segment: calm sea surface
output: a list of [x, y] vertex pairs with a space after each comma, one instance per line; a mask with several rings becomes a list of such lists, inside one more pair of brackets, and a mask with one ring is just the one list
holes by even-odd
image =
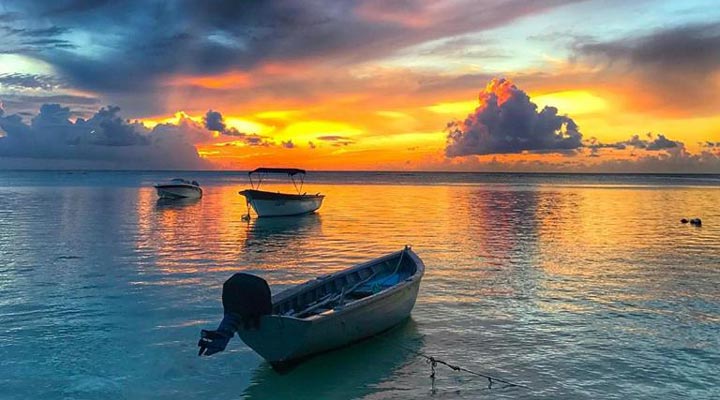
[[[247, 186], [245, 173], [0, 172], [0, 399], [303, 399], [506, 398], [621, 399], [720, 398], [720, 176], [430, 174], [414, 173], [310, 173], [304, 191], [328, 195], [319, 214], [297, 218], [241, 221], [247, 205], [237, 192]], [[236, 337], [223, 354], [199, 359], [196, 346], [200, 328], [214, 328], [222, 317], [221, 285], [233, 272], [246, 271], [264, 276], [276, 290], [412, 245], [428, 267], [411, 320], [382, 337], [313, 359], [285, 375], [278, 375]], [[202, 200], [186, 203], [159, 203], [151, 184], [178, 175], [199, 180], [206, 191]], [[471, 369], [527, 385], [530, 389], [487, 387], [488, 381], [439, 366], [433, 393], [427, 363], [398, 344]], [[682, 218], [702, 217], [702, 228], [679, 224]], [[286, 189], [271, 181], [267, 188]]]

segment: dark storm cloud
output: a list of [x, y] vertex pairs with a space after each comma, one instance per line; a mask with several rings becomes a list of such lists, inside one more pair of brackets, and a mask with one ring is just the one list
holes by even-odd
[[[280, 62], [299, 59], [310, 60], [322, 57], [339, 65], [386, 56], [402, 48], [440, 37], [445, 37], [500, 26], [518, 18], [565, 4], [574, 0], [545, 0], [529, 3], [523, 0], [511, 0], [483, 7], [457, 6], [445, 7], [431, 15], [422, 2], [378, 3], [379, 12], [389, 7], [401, 8], [410, 18], [416, 15], [433, 23], [414, 27], [364, 14], [360, 10], [364, 3], [325, 0], [310, 2], [280, 1], [196, 1], [188, 0], [171, 2], [151, 1], [74, 1], [32, 2], [7, 0], [5, 8], [10, 12], [17, 13], [28, 19], [42, 21], [50, 26], [33, 28], [48, 30], [36, 40], [47, 40], [44, 48], [39, 41], [27, 49], [16, 43], [17, 50], [34, 51], [36, 56], [49, 63], [78, 88], [102, 92], [133, 92], [139, 90], [149, 91], [162, 85], [163, 77], [174, 74], [211, 74], [233, 69], [248, 69], [264, 62]], [[65, 43], [74, 34], [83, 34], [93, 39], [89, 47], [84, 44], [77, 49], [62, 48], [79, 43]], [[54, 26], [68, 31], [50, 33]], [[17, 22], [16, 30], [28, 28]]]
[[654, 32], [649, 35], [633, 39], [624, 39], [612, 42], [588, 43], [581, 43], [577, 45], [577, 49], [581, 54], [595, 56], [602, 56], [611, 61], [622, 60], [628, 61], [634, 65], [657, 68], [662, 70], [681, 72], [697, 75], [706, 74], [715, 70], [720, 66], [720, 23], [687, 26]]
[[3, 36], [3, 40], [0, 44], [0, 53], [9, 54], [17, 53], [21, 54], [36, 53], [41, 51], [69, 49], [74, 49], [76, 46], [68, 40], [58, 37], [71, 31], [67, 28], [59, 26], [52, 26], [44, 28], [34, 28], [16, 27], [12, 25], [0, 25], [0, 32]]
[[[715, 77], [720, 69], [720, 23], [691, 25], [656, 31], [644, 36], [623, 38], [615, 41], [603, 42], [580, 39], [573, 45], [576, 57], [599, 65], [598, 74], [612, 80], [631, 79], [641, 87], [636, 90], [643, 95], [655, 99], [652, 107], [699, 115], [703, 113], [713, 114], [720, 105], [720, 98], [717, 94], [718, 85]], [[674, 101], [662, 101], [671, 97]]]
[[447, 126], [448, 135], [445, 152], [448, 157], [455, 157], [471, 155], [505, 154], [526, 152], [570, 152], [583, 147], [582, 136], [575, 122], [567, 116], [559, 115], [557, 108], [547, 106], [538, 112], [536, 103], [531, 102], [527, 94], [505, 79], [499, 79], [491, 82], [480, 94], [480, 106], [463, 121], [452, 121]]
[[0, 13], [0, 22], [13, 22], [19, 19], [20, 19], [21, 15], [20, 13], [14, 12], [3, 12], [5, 13]]
[[112, 2], [114, 0], [56, 0], [45, 5], [42, 15], [47, 16], [80, 13], [85, 13], [91, 10], [99, 8]]
[[[0, 157], [6, 166], [11, 159], [23, 160], [22, 165], [30, 165], [31, 167], [62, 166], [64, 161], [79, 161], [88, 162], [87, 166], [118, 168], [204, 168], [208, 166], [198, 155], [193, 143], [200, 140], [211, 138], [211, 134], [184, 121], [177, 125], [161, 124], [150, 130], [137, 123], [130, 123], [119, 116], [119, 108], [113, 107], [102, 108], [89, 119], [78, 118], [74, 121], [70, 120], [71, 112], [69, 108], [56, 104], [46, 104], [41, 107], [40, 112], [27, 123], [18, 115], [0, 116], [0, 128], [5, 134], [0, 140]], [[28, 164], [26, 160], [35, 160]]]
[[14, 33], [21, 36], [30, 37], [52, 37], [63, 34], [69, 32], [68, 28], [57, 26], [52, 26], [47, 28], [31, 29], [23, 28], [14, 30]]

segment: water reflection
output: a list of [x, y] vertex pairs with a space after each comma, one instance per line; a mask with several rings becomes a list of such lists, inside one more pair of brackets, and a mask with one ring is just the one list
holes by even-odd
[[202, 199], [199, 198], [158, 198], [156, 205], [156, 210], [170, 209], [177, 208], [177, 209], [196, 204]]
[[305, 239], [321, 236], [322, 232], [322, 221], [320, 215], [314, 213], [309, 215], [265, 218], [257, 218], [251, 221], [248, 226], [248, 232], [245, 241], [245, 247], [298, 245], [302, 244]]
[[259, 366], [253, 373], [250, 386], [244, 391], [243, 396], [248, 399], [267, 399], [270, 393], [274, 399], [343, 399], [358, 398], [374, 391], [374, 386], [386, 380], [391, 379], [395, 372], [416, 357], [407, 349], [418, 351], [422, 346], [422, 341], [419, 337], [417, 325], [411, 318], [403, 323], [384, 334], [345, 348], [314, 357], [285, 374], [278, 374], [266, 362]]
[[[319, 214], [298, 219], [241, 221], [247, 210], [237, 179], [220, 177], [206, 189], [203, 199], [191, 204], [158, 204], [154, 188], [132, 182], [154, 180], [101, 174], [90, 184], [70, 184], [44, 172], [44, 186], [3, 187], [0, 205], [0, 324], [6, 331], [1, 340], [3, 393], [16, 393], [16, 398], [232, 398], [243, 392], [252, 398], [407, 398], [428, 396], [428, 368], [422, 361], [376, 339], [314, 359], [285, 376], [277, 376], [241, 343], [225, 354], [201, 360], [196, 355], [197, 327], [187, 325], [197, 320], [207, 327], [221, 315], [220, 286], [234, 271], [245, 270], [265, 276], [273, 290], [335, 271], [411, 244], [428, 266], [412, 316], [411, 333], [401, 339], [408, 343], [422, 335], [422, 350], [462, 366], [530, 384], [533, 389], [520, 395], [525, 398], [714, 398], [717, 386], [720, 261], [720, 189], [714, 187], [646, 186], [640, 176], [641, 187], [565, 186], [502, 176], [502, 183], [471, 185], [346, 184], [346, 180], [312, 186], [328, 196]], [[442, 371], [437, 379], [441, 398], [474, 398], [486, 384], [485, 380], [457, 381], [461, 375]], [[697, 229], [678, 223], [680, 218], [702, 217], [705, 226]], [[499, 398], [519, 397], [517, 393], [492, 391]], [[462, 389], [457, 395], [444, 389]]]

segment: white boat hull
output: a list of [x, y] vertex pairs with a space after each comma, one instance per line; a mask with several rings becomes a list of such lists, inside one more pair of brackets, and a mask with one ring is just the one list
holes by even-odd
[[189, 185], [156, 185], [155, 187], [160, 198], [176, 199], [181, 198], [189, 198], [193, 199], [202, 197], [202, 189], [198, 187]]
[[246, 190], [239, 193], [245, 196], [248, 202], [258, 216], [263, 217], [290, 216], [308, 214], [316, 211], [321, 207], [324, 197], [323, 195], [295, 195], [267, 192], [255, 190]]

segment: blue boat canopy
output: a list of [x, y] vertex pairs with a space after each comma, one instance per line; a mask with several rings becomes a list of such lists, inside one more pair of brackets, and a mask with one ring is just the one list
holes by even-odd
[[273, 168], [261, 167], [249, 172], [249, 175], [256, 173], [278, 173], [287, 174], [291, 176], [298, 174], [306, 174], [305, 170], [294, 168]]

